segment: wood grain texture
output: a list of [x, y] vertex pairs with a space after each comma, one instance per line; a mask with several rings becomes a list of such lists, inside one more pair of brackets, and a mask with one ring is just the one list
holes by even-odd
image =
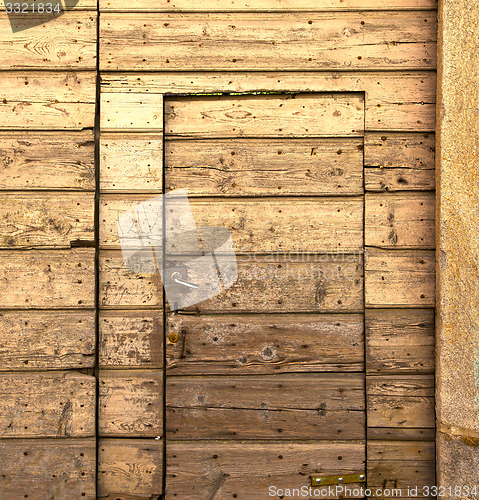
[[[307, 252], [318, 254], [322, 252], [332, 252], [361, 253], [363, 244], [363, 197], [349, 198], [341, 198], [320, 198], [300, 200], [296, 198], [222, 200], [209, 199], [203, 200], [191, 200], [190, 204], [197, 226], [217, 226], [230, 229], [236, 254], [250, 253]], [[128, 238], [128, 233], [119, 234], [118, 220], [120, 216], [138, 204], [151, 198], [151, 196], [103, 195], [100, 202], [100, 244], [102, 248], [120, 248], [120, 238]], [[176, 228], [185, 227], [184, 213], [179, 208], [175, 208], [175, 203], [172, 199], [167, 206], [175, 213], [168, 217], [168, 224]]]
[[435, 303], [435, 252], [426, 250], [382, 250], [368, 247], [365, 256], [365, 289], [366, 307], [433, 307]]
[[115, 70], [199, 71], [264, 70], [332, 70], [415, 69], [436, 68], [436, 14], [432, 12], [360, 12], [264, 14], [238, 13], [232, 18], [230, 14], [214, 13], [177, 14], [131, 13], [119, 15], [104, 12], [100, 24], [100, 62], [102, 71]]
[[168, 377], [166, 383], [166, 414], [167, 438], [172, 439], [316, 439], [320, 440], [343, 439], [365, 439], [364, 374], [288, 374], [274, 375], [223, 377], [219, 376], [197, 377]]
[[380, 375], [374, 376], [370, 375], [366, 379], [368, 417], [368, 427], [435, 428], [434, 398], [434, 375]]
[[435, 190], [435, 134], [390, 134], [367, 133], [364, 140], [365, 186], [367, 191], [412, 191]]
[[376, 310], [366, 309], [365, 314], [366, 340], [366, 368], [368, 372], [427, 373], [434, 373], [434, 348], [435, 344], [434, 331], [434, 311], [426, 309], [422, 310]]
[[161, 441], [149, 439], [101, 439], [99, 443], [98, 472], [98, 498], [133, 500], [160, 498], [162, 491], [163, 455], [163, 445]]
[[365, 92], [365, 126], [367, 131], [416, 131], [434, 132], [435, 125], [436, 73], [420, 71], [409, 73], [396, 67], [394, 72], [305, 72], [303, 67], [301, 72], [258, 72], [252, 73], [230, 72], [183, 72], [167, 73], [102, 73], [102, 93], [126, 93], [130, 92], [168, 94], [174, 93], [249, 92], [265, 91], [274, 92]]
[[[204, 313], [291, 312], [362, 312], [363, 305], [362, 296], [362, 256], [347, 255], [325, 255], [317, 256], [317, 261], [304, 257], [305, 261], [297, 262], [285, 262], [280, 255], [271, 259], [257, 257], [253, 263], [249, 257], [238, 257], [238, 281], [228, 290], [213, 298], [190, 307], [190, 310]], [[135, 274], [126, 269], [120, 251], [103, 251], [100, 255], [100, 299], [102, 307], [111, 308], [132, 308], [161, 307], [162, 301], [161, 296], [162, 290], [158, 274]], [[194, 269], [187, 267], [187, 274], [193, 273]]]
[[406, 441], [435, 441], [436, 435], [435, 428], [410, 428], [388, 427], [384, 428], [378, 427], [367, 427], [367, 439], [372, 440]]
[[22, 72], [11, 72], [3, 73], [0, 82], [0, 129], [5, 130], [24, 129], [80, 130], [88, 127], [93, 128], [94, 124], [95, 104], [95, 72], [47, 72], [33, 71], [26, 74]]
[[98, 423], [100, 436], [107, 437], [156, 437], [162, 435], [162, 398], [163, 391], [162, 372], [157, 370], [145, 370], [119, 371], [110, 370], [99, 372], [99, 412]]
[[43, 500], [47, 498], [74, 498], [90, 500], [95, 500], [96, 478], [95, 468], [96, 456], [96, 443], [94, 438], [88, 439], [7, 439], [0, 441], [0, 490], [4, 500], [15, 500], [19, 498], [27, 498], [35, 500]]
[[15, 251], [0, 251], [0, 308], [46, 308], [50, 309], [75, 308], [94, 308], [94, 283], [95, 279], [94, 264], [94, 248], [89, 249], [55, 250]]
[[151, 133], [145, 134], [126, 134], [102, 133], [100, 140], [100, 192], [107, 192], [112, 191], [121, 192], [150, 191], [157, 194], [162, 192], [163, 160], [163, 136]]
[[0, 338], [0, 371], [11, 371], [50, 370], [72, 368], [88, 368], [94, 366], [95, 344], [95, 324], [93, 311], [57, 311], [53, 312], [45, 311], [2, 311], [0, 315], [0, 331], [9, 333]]
[[95, 377], [75, 372], [55, 372], [15, 373], [0, 373], [0, 437], [26, 438], [35, 437], [86, 437], [95, 435]]
[[163, 362], [163, 350], [162, 346], [163, 326], [163, 319], [161, 311], [101, 311], [99, 326], [100, 332], [99, 355], [99, 363], [102, 368], [129, 368], [144, 367], [161, 369]]
[[0, 133], [0, 160], [3, 174], [0, 180], [0, 190], [34, 190], [51, 189], [95, 191], [94, 149], [93, 132], [88, 130], [74, 133], [29, 132], [27, 137], [24, 132], [16, 132]]
[[368, 193], [365, 197], [365, 245], [386, 248], [398, 248], [411, 249], [415, 248], [426, 249], [435, 249], [435, 193], [394, 193], [389, 194], [375, 193]]
[[[207, 442], [171, 442], [167, 447], [167, 461], [166, 496], [189, 500], [204, 498], [242, 498], [264, 500], [271, 498], [268, 488], [272, 485], [282, 488], [298, 488], [311, 485], [310, 475], [318, 473], [332, 474], [365, 472], [365, 443], [325, 442], [239, 442], [209, 441]], [[327, 492], [323, 492], [322, 498], [328, 497]]]
[[252, 139], [232, 138], [225, 140], [168, 140], [165, 145], [165, 181], [167, 190], [185, 188], [193, 196], [272, 196], [303, 195], [307, 196], [330, 195], [358, 195], [363, 193], [362, 181], [363, 171], [363, 139], [340, 138], [336, 139]]
[[[2, 16], [0, 22], [0, 48], [3, 56], [0, 63], [0, 70], [38, 69], [65, 70], [75, 69], [88, 70], [94, 70], [96, 61], [96, 13], [90, 12], [68, 11], [52, 20], [52, 15], [32, 13], [31, 6], [29, 13], [10, 14], [6, 16]], [[32, 22], [31, 16], [35, 16], [35, 23]], [[38, 24], [41, 19], [45, 20], [42, 24]], [[12, 33], [12, 26], [16, 28]]]
[[0, 198], [0, 248], [7, 248], [18, 247], [22, 248], [45, 247], [54, 247], [67, 248], [79, 241], [90, 242], [93, 246], [94, 238], [94, 193], [1, 193]]
[[[363, 315], [260, 315], [191, 316], [171, 313], [168, 318], [166, 349], [168, 375], [233, 374], [265, 374], [293, 372], [348, 371], [361, 371], [364, 365], [363, 354], [364, 345], [363, 334]], [[169, 339], [170, 334], [178, 334], [178, 339], [174, 342]]]

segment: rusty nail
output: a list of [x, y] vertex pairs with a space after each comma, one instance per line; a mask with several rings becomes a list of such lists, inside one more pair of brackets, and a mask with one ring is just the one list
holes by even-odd
[[170, 333], [168, 337], [168, 340], [172, 343], [174, 343], [178, 342], [179, 338], [179, 337], [178, 333]]

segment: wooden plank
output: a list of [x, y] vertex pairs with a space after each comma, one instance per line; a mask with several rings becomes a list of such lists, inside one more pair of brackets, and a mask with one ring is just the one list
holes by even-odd
[[86, 249], [18, 251], [0, 251], [0, 308], [38, 308], [59, 309], [72, 307], [77, 308], [92, 308], [94, 304], [95, 275], [94, 268], [94, 248]]
[[130, 93], [126, 94], [116, 93], [101, 94], [100, 127], [102, 131], [117, 131], [121, 130], [134, 131], [151, 131], [158, 132], [163, 130], [163, 101], [162, 96], [155, 94]]
[[435, 193], [398, 193], [390, 194], [368, 193], [365, 197], [365, 245], [387, 248], [414, 248], [435, 249]]
[[[217, 226], [230, 229], [236, 253], [260, 253], [307, 252], [316, 254], [322, 252], [335, 252], [358, 253], [362, 251], [363, 243], [363, 197], [349, 198], [336, 198], [299, 199], [295, 198], [263, 199], [217, 200], [213, 199], [191, 200], [190, 204], [197, 226]], [[100, 244], [102, 248], [120, 248], [120, 237], [126, 238], [128, 234], [119, 234], [118, 221], [120, 216], [138, 204], [151, 198], [151, 195], [103, 195], [100, 202]], [[168, 221], [175, 229], [184, 226], [182, 210], [175, 209], [175, 200], [169, 200], [168, 207], [176, 213], [169, 216]]]
[[365, 186], [367, 191], [398, 191], [435, 190], [435, 134], [387, 134], [367, 133], [364, 140]]
[[168, 375], [235, 374], [265, 374], [295, 372], [350, 371], [362, 371], [364, 364], [363, 315], [257, 315], [193, 316], [170, 314], [168, 318], [166, 349]]
[[307, 196], [330, 195], [358, 195], [363, 193], [363, 140], [354, 138], [323, 139], [249, 139], [234, 138], [225, 140], [168, 140], [165, 145], [165, 181], [167, 190], [185, 188], [193, 196], [272, 196], [303, 195]]
[[378, 427], [367, 427], [367, 440], [388, 440], [393, 441], [397, 440], [402, 441], [435, 441], [436, 435], [435, 428], [406, 428], [388, 427], [384, 428]]
[[145, 370], [119, 371], [110, 370], [99, 372], [99, 412], [98, 423], [100, 436], [107, 437], [125, 436], [132, 437], [154, 437], [161, 436], [163, 426], [162, 417], [163, 409], [162, 398], [163, 391], [162, 372], [157, 370]]
[[0, 190], [33, 190], [50, 189], [95, 191], [94, 151], [93, 132], [88, 130], [73, 133], [29, 132], [27, 138], [23, 132], [16, 132], [0, 133], [0, 159], [4, 175], [0, 178]]
[[416, 69], [436, 68], [436, 12], [369, 12], [305, 13], [237, 13], [232, 20], [231, 14], [215, 13], [175, 14], [127, 13], [120, 16], [107, 12], [102, 15], [100, 26], [100, 62], [102, 71], [115, 70], [198, 71], [325, 70]]
[[89, 439], [8, 439], [0, 441], [0, 490], [4, 499], [28, 498], [30, 500], [43, 500], [47, 498], [76, 498], [88, 500], [95, 500], [96, 478], [95, 467], [96, 459], [96, 445], [95, 438]]
[[381, 375], [379, 376], [368, 376], [366, 380], [368, 416], [368, 427], [435, 428], [434, 397], [434, 375]]
[[103, 133], [100, 139], [100, 192], [119, 191], [129, 192], [142, 191], [151, 191], [156, 194], [162, 192], [163, 160], [163, 135], [147, 134], [113, 134]]
[[95, 324], [93, 311], [57, 311], [53, 312], [37, 311], [2, 311], [0, 315], [0, 331], [9, 332], [0, 339], [0, 371], [9, 371], [48, 370], [72, 368], [89, 368], [94, 366], [95, 344]]
[[33, 437], [86, 437], [95, 435], [95, 377], [75, 372], [55, 372], [15, 373], [0, 373], [0, 437], [26, 438]]
[[94, 242], [94, 193], [4, 193], [0, 194], [0, 231], [2, 235], [0, 239], [0, 248], [20, 247], [24, 248], [41, 247], [60, 247], [67, 248], [79, 241], [88, 242], [93, 246]]
[[134, 73], [102, 73], [102, 93], [129, 92], [169, 94], [173, 93], [254, 92], [262, 91], [275, 92], [365, 92], [365, 126], [367, 131], [416, 131], [435, 132], [436, 75], [434, 71], [408, 73], [395, 67], [394, 72], [303, 72], [257, 72], [253, 73], [229, 72], [218, 72]]
[[311, 94], [304, 93], [297, 95], [282, 94], [278, 95], [207, 96], [179, 98], [169, 98], [165, 103], [165, 135], [173, 137], [221, 138], [230, 137], [291, 137], [336, 136], [362, 136], [364, 129], [364, 98], [358, 94], [323, 93]]
[[434, 373], [434, 349], [435, 345], [434, 328], [434, 311], [429, 309], [419, 310], [374, 310], [366, 309], [365, 314], [366, 338], [366, 368], [368, 372], [427, 373]]
[[[273, 258], [268, 261], [257, 257], [255, 262], [250, 262], [250, 257], [238, 257], [238, 281], [226, 291], [215, 297], [192, 306], [188, 309], [204, 313], [291, 312], [326, 312], [330, 311], [351, 312], [363, 312], [362, 292], [363, 286], [361, 256], [343, 255], [337, 256], [317, 255], [317, 262], [304, 256], [305, 262], [284, 262], [281, 257]], [[154, 274], [134, 274], [125, 267], [121, 253], [117, 251], [102, 251], [100, 255], [100, 303], [105, 308], [133, 308], [162, 307], [162, 290], [159, 276]], [[186, 266], [187, 275], [192, 276], [195, 269]]]
[[[31, 8], [29, 13], [10, 14], [1, 18], [0, 23], [0, 48], [3, 56], [0, 63], [0, 70], [38, 69], [37, 68], [56, 70], [67, 69], [95, 70], [96, 62], [96, 27], [97, 15], [92, 12], [67, 11], [53, 19], [51, 15], [45, 14], [32, 13]], [[45, 19], [42, 24], [38, 24], [41, 18]], [[35, 22], [31, 22], [34, 15]], [[16, 29], [12, 33], [12, 26]]]
[[168, 377], [166, 381], [166, 431], [168, 439], [316, 439], [320, 440], [343, 439], [365, 439], [364, 374], [277, 374], [273, 375], [224, 377], [220, 376], [196, 377]]
[[134, 368], [138, 367], [161, 368], [163, 364], [163, 350], [162, 346], [163, 328], [163, 319], [161, 311], [101, 311], [99, 326], [100, 333], [99, 354], [99, 363], [102, 368]]
[[435, 303], [435, 252], [426, 250], [382, 250], [368, 247], [365, 256], [365, 289], [366, 307], [433, 307]]
[[[365, 473], [365, 447], [363, 443], [325, 442], [244, 442], [207, 441], [209, 442], [170, 442], [167, 447], [167, 467], [166, 496], [190, 500], [201, 498], [248, 498], [262, 500], [273, 497], [269, 489], [273, 484], [277, 489], [311, 487], [311, 474]], [[328, 492], [322, 491], [321, 498], [328, 498]]]
[[98, 498], [105, 498], [114, 499], [118, 498], [136, 500], [145, 499], [160, 498], [162, 491], [163, 459], [163, 445], [161, 441], [148, 439], [101, 439], [99, 443], [98, 472]]
[[95, 80], [96, 74], [92, 72], [27, 72], [29, 73], [5, 72], [0, 79], [0, 126], [1, 130], [22, 129], [29, 129], [78, 130], [94, 126], [95, 102]]

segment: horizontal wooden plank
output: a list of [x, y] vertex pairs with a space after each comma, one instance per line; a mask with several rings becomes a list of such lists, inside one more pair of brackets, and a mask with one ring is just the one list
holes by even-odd
[[96, 478], [96, 442], [94, 437], [90, 439], [8, 439], [0, 441], [0, 489], [3, 498], [8, 499], [28, 498], [30, 500], [43, 500], [47, 498], [76, 498], [88, 500], [95, 500]]
[[311, 94], [295, 95], [282, 94], [278, 95], [204, 96], [167, 99], [165, 103], [165, 135], [173, 137], [276, 137], [355, 136], [362, 136], [364, 129], [364, 97], [358, 94], [323, 93]]
[[23, 248], [44, 247], [59, 247], [68, 248], [80, 240], [94, 244], [94, 193], [4, 193], [0, 194], [0, 248], [6, 248], [19, 247]]
[[144, 134], [126, 134], [102, 133], [100, 140], [100, 192], [117, 191], [133, 192], [138, 191], [151, 191], [157, 194], [162, 192], [163, 162], [163, 137], [152, 133]]
[[[234, 313], [259, 312], [326, 312], [330, 311], [351, 312], [362, 312], [363, 304], [362, 256], [345, 255], [333, 256], [324, 255], [318, 256], [316, 261], [304, 257], [305, 261], [295, 262], [282, 261], [281, 257], [271, 259], [258, 257], [252, 263], [248, 257], [238, 257], [238, 281], [226, 291], [208, 300], [196, 304], [188, 309], [205, 313], [228, 312]], [[100, 255], [100, 302], [103, 307], [114, 308], [123, 308], [160, 307], [162, 303], [162, 290], [159, 275], [153, 274], [135, 274], [126, 268], [120, 251], [102, 251]], [[196, 269], [187, 264], [186, 271], [188, 276], [200, 278]]]
[[391, 72], [323, 72], [317, 73], [305, 72], [303, 67], [301, 72], [260, 72], [250, 73], [232, 72], [228, 73], [216, 72], [134, 73], [102, 73], [102, 92], [125, 93], [131, 92], [169, 94], [173, 93], [256, 92], [260, 91], [275, 92], [365, 92], [365, 126], [367, 131], [422, 131], [433, 132], [435, 127], [436, 73], [431, 71], [407, 73], [403, 70]]
[[0, 437], [86, 437], [95, 435], [95, 377], [75, 372], [52, 372], [18, 373], [0, 373]]
[[358, 195], [363, 193], [362, 179], [363, 175], [363, 140], [354, 138], [323, 139], [251, 139], [234, 138], [225, 140], [168, 140], [165, 145], [165, 181], [167, 190], [185, 188], [192, 196], [255, 196], [304, 195], [308, 196], [329, 195]]
[[223, 377], [219, 376], [197, 377], [168, 377], [166, 383], [166, 431], [169, 439], [315, 439], [323, 440], [346, 439], [365, 439], [364, 374], [278, 374], [274, 375]]
[[9, 72], [3, 73], [0, 79], [0, 126], [2, 130], [20, 129], [65, 130], [78, 130], [94, 126], [95, 104], [95, 72], [27, 72]]
[[160, 440], [142, 439], [100, 439], [98, 453], [98, 498], [105, 498], [112, 499], [117, 498], [137, 500], [143, 499], [160, 498], [162, 491], [163, 457], [163, 444]]
[[381, 193], [368, 193], [365, 197], [365, 245], [388, 248], [412, 248], [435, 249], [435, 193], [393, 193], [385, 195]]
[[436, 14], [430, 12], [347, 12], [325, 13], [238, 13], [232, 18], [230, 14], [214, 13], [177, 14], [129, 13], [120, 15], [106, 12], [100, 18], [100, 62], [102, 70], [208, 71], [255, 70], [326, 70], [417, 69], [436, 68]]
[[435, 428], [434, 395], [434, 375], [379, 375], [377, 376], [368, 376], [366, 380], [368, 416], [368, 427]]
[[162, 346], [163, 328], [163, 319], [161, 311], [102, 311], [100, 315], [99, 328], [100, 333], [99, 354], [99, 365], [104, 368], [133, 368], [137, 367], [156, 368], [161, 368], [163, 364], [163, 350]]
[[367, 133], [364, 141], [365, 185], [366, 191], [402, 191], [435, 190], [435, 134], [387, 134]]
[[413, 441], [435, 441], [436, 435], [435, 428], [408, 428], [388, 427], [384, 428], [378, 427], [367, 427], [367, 438], [368, 440]]
[[3, 56], [0, 63], [0, 70], [38, 69], [67, 70], [73, 69], [94, 70], [96, 63], [96, 13], [92, 12], [67, 11], [53, 19], [51, 14], [44, 14], [34, 13], [30, 9], [28, 13], [9, 14], [0, 18], [0, 48]]
[[[265, 500], [272, 497], [269, 489], [273, 484], [277, 489], [311, 487], [311, 474], [365, 473], [365, 443], [325, 442], [231, 442], [219, 441], [197, 442], [176, 442], [169, 443], [167, 450], [166, 496], [190, 500], [201, 498], [250, 498]], [[322, 491], [321, 498], [328, 498], [328, 492]]]
[[0, 315], [0, 331], [9, 332], [0, 339], [0, 371], [50, 370], [72, 368], [89, 368], [94, 366], [95, 344], [95, 320], [93, 311], [23, 311], [19, 312], [11, 311], [2, 311]]
[[0, 308], [38, 308], [59, 309], [72, 307], [77, 308], [93, 308], [95, 292], [94, 248], [86, 249], [58, 250], [10, 251], [0, 251]]
[[363, 315], [256, 315], [194, 316], [170, 314], [168, 318], [166, 349], [168, 375], [235, 374], [264, 374], [292, 372], [352, 371], [362, 371], [364, 364]]
[[94, 149], [93, 132], [88, 130], [73, 133], [29, 132], [27, 138], [23, 132], [16, 132], [0, 133], [0, 158], [4, 175], [0, 178], [0, 190], [33, 190], [50, 189], [73, 190], [95, 190]]
[[434, 350], [435, 346], [434, 325], [434, 311], [430, 309], [418, 310], [376, 310], [366, 309], [365, 314], [366, 340], [366, 368], [368, 372], [414, 372], [418, 373], [425, 372], [434, 373]]
[[[199, 200], [191, 200], [190, 204], [197, 226], [216, 226], [227, 228], [231, 233], [236, 254], [250, 253], [307, 252], [317, 254], [321, 252], [335, 252], [358, 253], [362, 251], [363, 243], [363, 197], [347, 198], [340, 198], [295, 199], [265, 199], [217, 200], [213, 199]], [[120, 233], [118, 225], [119, 217], [140, 203], [151, 198], [151, 195], [103, 195], [100, 202], [100, 244], [102, 248], [119, 248], [121, 240], [130, 236], [127, 232]], [[172, 198], [168, 203], [169, 210], [175, 212], [168, 217], [167, 226], [171, 225], [174, 229], [184, 227], [185, 221], [183, 212]], [[174, 252], [182, 252], [182, 247], [188, 249], [186, 235], [183, 243], [169, 241], [180, 247]], [[152, 220], [161, 214], [147, 213], [148, 220]], [[174, 240], [173, 234], [167, 230], [166, 239]], [[178, 203], [183, 204], [182, 198]]]
[[432, 307], [435, 303], [435, 252], [426, 250], [381, 250], [374, 248], [368, 248], [365, 257], [365, 289], [366, 307]]
[[110, 370], [99, 372], [99, 415], [98, 419], [99, 435], [105, 437], [127, 436], [132, 437], [156, 437], [162, 435], [163, 391], [162, 372], [157, 370], [145, 370], [119, 371]]

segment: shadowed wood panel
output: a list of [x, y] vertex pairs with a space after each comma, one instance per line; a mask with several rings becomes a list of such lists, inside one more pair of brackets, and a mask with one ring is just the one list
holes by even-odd
[[[325, 442], [228, 442], [220, 441], [198, 442], [169, 442], [167, 449], [167, 467], [166, 496], [189, 500], [196, 500], [200, 498], [252, 498], [260, 500], [271, 498], [269, 487], [274, 485], [278, 488], [291, 488], [311, 487], [311, 474], [365, 473], [365, 447], [363, 443]], [[328, 498], [327, 492], [322, 492], [321, 498]]]
[[21, 371], [36, 370], [50, 370], [66, 368], [88, 368], [94, 366], [95, 342], [95, 328], [93, 311], [57, 311], [53, 312], [43, 311], [35, 311], [9, 312], [0, 312], [0, 331], [9, 333], [0, 338], [0, 371], [17, 370]]
[[365, 314], [366, 336], [366, 367], [368, 372], [427, 372], [432, 373], [434, 369], [434, 348], [435, 344], [434, 331], [434, 310], [409, 310], [366, 310]]
[[[361, 252], [363, 243], [363, 201], [361, 197], [355, 198], [320, 198], [304, 200], [282, 198], [275, 200], [266, 199], [214, 200], [191, 200], [190, 204], [197, 226], [220, 226], [231, 231], [236, 253], [250, 253], [307, 252], [317, 254], [321, 252]], [[118, 221], [120, 216], [138, 204], [151, 198], [151, 196], [103, 195], [100, 204], [100, 218], [102, 222], [100, 229], [100, 245], [104, 248], [120, 248], [120, 239]], [[187, 221], [181, 209], [175, 207], [175, 203], [173, 199], [167, 204], [174, 213], [168, 217], [168, 224], [176, 228], [187, 227]], [[159, 214], [146, 212], [149, 220], [154, 221]], [[120, 237], [126, 238], [130, 234], [125, 231]]]
[[95, 435], [95, 377], [75, 372], [39, 372], [35, 373], [0, 373], [0, 437], [83, 437]]
[[366, 380], [368, 416], [368, 427], [435, 428], [434, 399], [434, 375], [378, 375], [376, 376], [368, 376]]
[[237, 13], [233, 18], [228, 14], [215, 13], [203, 14], [145, 14], [135, 13], [118, 15], [106, 13], [101, 16], [100, 33], [100, 61], [102, 70], [208, 71], [249, 70], [330, 70], [415, 69], [436, 68], [436, 16], [434, 12], [337, 12], [333, 13], [305, 13], [271, 14]]
[[99, 330], [100, 328], [99, 360], [100, 366], [106, 368], [129, 368], [142, 367], [161, 368], [163, 364], [162, 338], [163, 334], [163, 319], [161, 311], [103, 311], [100, 315]]
[[435, 134], [366, 134], [364, 141], [365, 183], [366, 191], [399, 191], [422, 190], [435, 190]]
[[364, 386], [364, 374], [289, 374], [236, 377], [168, 377], [166, 383], [166, 416], [167, 434], [170, 439], [243, 439], [363, 439], [365, 435]]
[[361, 371], [364, 365], [363, 354], [364, 345], [363, 334], [363, 315], [296, 315], [204, 316], [170, 315], [168, 318], [166, 349], [168, 375], [235, 374], [260, 374], [292, 372], [345, 371]]
[[19, 189], [26, 190], [32, 189], [94, 190], [95, 186], [94, 155], [93, 131], [82, 131], [73, 133], [29, 132], [27, 137], [24, 132], [16, 132], [0, 133], [0, 160], [3, 174], [0, 180], [0, 189], [7, 190]]
[[90, 249], [58, 250], [14, 251], [0, 251], [0, 308], [40, 308], [59, 309], [72, 307], [77, 308], [92, 308], [94, 304], [95, 273], [94, 268], [94, 248]]
[[373, 440], [388, 440], [393, 441], [397, 440], [402, 441], [435, 441], [436, 433], [435, 428], [407, 428], [389, 427], [385, 428], [377, 427], [367, 427], [367, 438]]
[[[33, 13], [31, 5], [26, 13], [10, 14], [6, 16], [2, 16], [0, 22], [0, 48], [2, 55], [0, 70], [25, 69], [50, 69], [54, 70], [69, 69], [94, 70], [96, 57], [96, 13], [90, 12], [67, 11], [54, 19], [48, 14]], [[31, 22], [33, 16], [36, 22]], [[16, 28], [12, 33], [12, 26]], [[43, 24], [38, 24], [43, 19]]]
[[165, 135], [175, 137], [279, 137], [346, 136], [350, 135], [359, 136], [364, 132], [364, 98], [358, 94], [341, 94], [317, 93], [319, 94], [278, 95], [210, 96], [201, 97], [169, 98], [165, 103]]
[[87, 242], [93, 247], [94, 239], [94, 193], [28, 193], [24, 194], [16, 193], [1, 193], [0, 198], [0, 234], [0, 248], [22, 247], [26, 248], [39, 247], [68, 247], [80, 240]]
[[144, 439], [101, 439], [99, 443], [98, 472], [98, 498], [119, 499], [145, 499], [160, 498], [162, 491], [163, 457], [163, 445], [160, 440]]
[[162, 435], [162, 412], [163, 406], [162, 401], [163, 387], [161, 371], [154, 370], [144, 371], [117, 371], [110, 370], [99, 372], [99, 432], [100, 436], [156, 437]]
[[365, 256], [365, 294], [367, 307], [433, 307], [435, 303], [435, 252], [424, 250], [381, 250], [368, 247]]
[[431, 249], [435, 248], [435, 193], [382, 194], [365, 194], [365, 244], [369, 246], [400, 248], [418, 248]]
[[89, 500], [95, 500], [96, 478], [96, 443], [94, 438], [90, 439], [9, 439], [0, 441], [0, 489], [3, 499], [13, 500], [20, 498], [27, 498], [31, 500], [43, 500], [47, 498], [75, 498]]
[[363, 169], [363, 139], [340, 138], [336, 139], [278, 139], [262, 140], [234, 138], [227, 140], [209, 140], [167, 141], [165, 148], [166, 162], [165, 171], [166, 190], [186, 188], [191, 195], [199, 196], [218, 195], [224, 196], [337, 195], [357, 195], [363, 193], [362, 183]]

